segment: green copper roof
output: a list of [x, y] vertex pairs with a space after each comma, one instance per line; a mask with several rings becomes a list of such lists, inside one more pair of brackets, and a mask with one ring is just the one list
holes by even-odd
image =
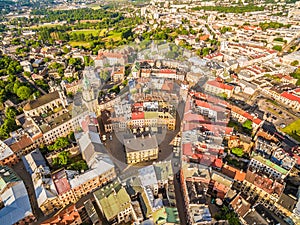
[[97, 199], [100, 205], [107, 220], [110, 220], [117, 216], [119, 213], [130, 207], [130, 202], [131, 200], [129, 196], [126, 191], [118, 181], [115, 182], [104, 187], [94, 193], [95, 198]]
[[179, 216], [177, 209], [177, 208], [166, 207], [165, 210], [167, 214], [167, 221], [168, 223], [172, 223], [179, 224], [180, 220], [178, 214]]
[[20, 181], [21, 180], [12, 169], [6, 166], [0, 166], [0, 193], [4, 187], [5, 189], [5, 187], [8, 183]]
[[90, 88], [90, 82], [88, 78], [86, 77], [88, 76], [84, 76], [83, 83], [83, 87], [86, 91], [87, 90]]
[[279, 172], [284, 175], [285, 175], [289, 172], [283, 168], [279, 166], [267, 159], [265, 159], [261, 156], [257, 155], [253, 157], [254, 159], [258, 161]]
[[153, 220], [155, 224], [166, 224], [167, 220], [167, 214], [164, 207], [159, 209], [153, 213]]

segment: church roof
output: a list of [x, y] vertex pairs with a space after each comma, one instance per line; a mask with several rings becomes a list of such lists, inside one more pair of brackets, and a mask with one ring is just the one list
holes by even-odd
[[48, 94], [42, 96], [37, 99], [31, 101], [26, 104], [23, 109], [25, 111], [29, 111], [51, 102], [59, 98], [59, 92], [57, 91], [55, 91]]

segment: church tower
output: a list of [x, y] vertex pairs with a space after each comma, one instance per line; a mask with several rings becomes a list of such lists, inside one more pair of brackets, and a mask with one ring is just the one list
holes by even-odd
[[86, 106], [90, 112], [96, 112], [97, 102], [97, 96], [95, 94], [94, 89], [93, 89], [87, 76], [84, 75], [82, 85], [83, 90], [82, 91], [82, 100], [83, 102]]

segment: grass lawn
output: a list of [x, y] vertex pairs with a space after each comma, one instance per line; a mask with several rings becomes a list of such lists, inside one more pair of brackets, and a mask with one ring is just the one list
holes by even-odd
[[89, 4], [91, 5], [87, 5], [87, 7], [93, 9], [93, 10], [97, 10], [101, 8], [102, 7], [98, 4]]
[[45, 28], [49, 28], [58, 26], [62, 26], [59, 24], [42, 24], [38, 25], [35, 25], [28, 27], [25, 28], [31, 29], [35, 29], [43, 27]]
[[295, 140], [300, 141], [300, 119], [299, 119], [295, 121], [284, 128], [281, 130], [286, 133], [290, 136], [294, 138]]
[[238, 148], [232, 148], [231, 151], [233, 154], [239, 157], [242, 157], [244, 153], [243, 150], [244, 149]]
[[107, 30], [108, 29], [103, 29], [99, 32], [99, 36], [104, 36]]
[[103, 41], [109, 41], [109, 39], [113, 39], [113, 41], [117, 41], [121, 40], [121, 33], [118, 33], [111, 31], [108, 33], [108, 37], [104, 38]]
[[80, 41], [72, 41], [68, 43], [73, 47], [78, 47], [76, 46], [80, 47], [81, 46], [86, 47], [90, 47], [90, 42]]
[[94, 36], [98, 36], [100, 32], [100, 30], [90, 29], [85, 29], [81, 30], [74, 30], [70, 32], [74, 33], [78, 34], [76, 35], [82, 34], [86, 35], [91, 34]]

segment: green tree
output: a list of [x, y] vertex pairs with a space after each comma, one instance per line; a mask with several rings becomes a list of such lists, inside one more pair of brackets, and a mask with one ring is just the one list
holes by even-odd
[[15, 119], [15, 118], [18, 113], [18, 111], [13, 107], [9, 107], [8, 109], [7, 107], [5, 114], [6, 118], [11, 119]]
[[242, 125], [243, 128], [246, 133], [252, 133], [252, 129], [253, 129], [252, 125], [252, 121], [247, 119]]
[[246, 120], [242, 125], [243, 127], [248, 129], [252, 129], [252, 121], [250, 120]]
[[17, 94], [17, 92], [19, 88], [21, 85], [21, 83], [17, 80], [18, 81], [14, 82], [13, 87], [13, 93]]
[[79, 160], [79, 161], [72, 163], [68, 168], [68, 169], [75, 170], [79, 171], [80, 172], [83, 170], [84, 171], [88, 169], [88, 167], [87, 163], [83, 160]]
[[30, 96], [32, 92], [30, 88], [26, 86], [22, 86], [17, 89], [17, 93], [16, 93], [18, 97], [22, 100], [26, 100], [29, 99]]
[[76, 141], [74, 131], [73, 131], [68, 134], [68, 138], [72, 141]]
[[282, 46], [279, 45], [275, 45], [275, 47], [274, 45], [272, 49], [280, 52], [281, 50], [282, 52]]
[[59, 154], [58, 156], [59, 160], [59, 164], [62, 165], [66, 165], [68, 164], [69, 156], [70, 153], [68, 151], [64, 151], [60, 153]]
[[30, 77], [31, 73], [27, 71], [25, 71], [24, 74], [24, 76], [29, 77]]
[[14, 119], [6, 118], [0, 128], [0, 138], [5, 139], [9, 137], [9, 133], [17, 129], [19, 127], [16, 124], [15, 120]]
[[55, 142], [53, 145], [49, 145], [48, 148], [48, 150], [53, 151], [59, 150], [64, 148], [68, 146], [70, 144], [67, 137], [59, 137]]
[[295, 60], [292, 62], [291, 61], [291, 66], [298, 66], [299, 65], [299, 61]]
[[70, 52], [69, 47], [68, 49], [65, 45], [62, 50], [65, 54], [69, 53]]
[[67, 165], [70, 160], [69, 157], [70, 153], [67, 151], [63, 151], [59, 153], [57, 157], [53, 159], [53, 164], [57, 166], [63, 166]]

